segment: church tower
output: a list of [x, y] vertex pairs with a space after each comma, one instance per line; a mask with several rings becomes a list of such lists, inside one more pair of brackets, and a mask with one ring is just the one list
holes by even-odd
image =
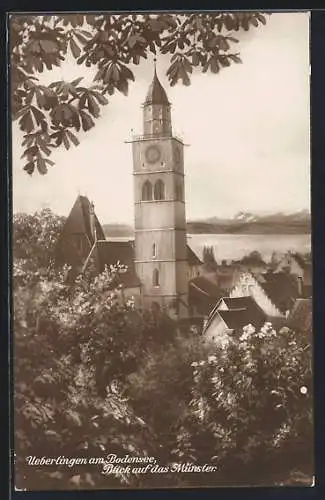
[[153, 80], [149, 88], [143, 107], [143, 134], [132, 139], [133, 159], [135, 218], [135, 267], [143, 288], [143, 302], [146, 307], [154, 306], [167, 309], [170, 315], [178, 319], [188, 317], [187, 247], [184, 189], [184, 169], [183, 142], [172, 134], [171, 107], [165, 91], [158, 78], [155, 65]]

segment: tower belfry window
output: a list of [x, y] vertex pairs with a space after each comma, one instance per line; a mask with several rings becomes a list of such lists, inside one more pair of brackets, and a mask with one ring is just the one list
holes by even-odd
[[152, 185], [148, 180], [143, 184], [142, 189], [142, 200], [144, 201], [148, 201], [152, 200]]
[[163, 181], [160, 179], [158, 179], [155, 184], [154, 187], [154, 199], [157, 200], [164, 200], [165, 198], [165, 187]]

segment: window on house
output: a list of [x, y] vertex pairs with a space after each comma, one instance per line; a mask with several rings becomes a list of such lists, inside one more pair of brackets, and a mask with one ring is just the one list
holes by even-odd
[[159, 287], [159, 273], [158, 269], [154, 269], [153, 274], [153, 286], [158, 287]]
[[152, 186], [151, 184], [148, 180], [143, 184], [142, 189], [142, 200], [144, 201], [148, 201], [152, 200]]
[[155, 184], [154, 189], [154, 199], [157, 200], [164, 200], [165, 198], [165, 187], [163, 181], [160, 179], [158, 179]]
[[152, 248], [152, 257], [155, 258], [156, 258], [156, 245], [157, 244], [153, 243]]

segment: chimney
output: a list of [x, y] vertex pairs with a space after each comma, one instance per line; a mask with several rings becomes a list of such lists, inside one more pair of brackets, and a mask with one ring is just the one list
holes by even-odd
[[91, 202], [90, 207], [90, 223], [91, 233], [93, 237], [93, 241], [96, 242], [97, 238], [96, 229], [95, 217], [94, 204], [95, 203]]
[[303, 278], [300, 276], [298, 276], [298, 293], [299, 297], [302, 297], [303, 295]]

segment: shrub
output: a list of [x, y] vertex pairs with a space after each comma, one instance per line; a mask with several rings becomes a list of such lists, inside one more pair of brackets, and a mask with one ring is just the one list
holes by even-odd
[[267, 323], [259, 332], [250, 326], [246, 327], [240, 337], [232, 340], [222, 348], [217, 348], [213, 355], [192, 364], [193, 370], [193, 398], [191, 404], [192, 412], [183, 428], [178, 448], [179, 456], [194, 458], [197, 463], [214, 463], [218, 468], [218, 472], [212, 480], [220, 482], [258, 484], [273, 484], [274, 478], [283, 477], [295, 468], [303, 468], [312, 476], [313, 462], [312, 391], [311, 362], [311, 347], [307, 339], [299, 337], [286, 327], [276, 334], [271, 325]]

